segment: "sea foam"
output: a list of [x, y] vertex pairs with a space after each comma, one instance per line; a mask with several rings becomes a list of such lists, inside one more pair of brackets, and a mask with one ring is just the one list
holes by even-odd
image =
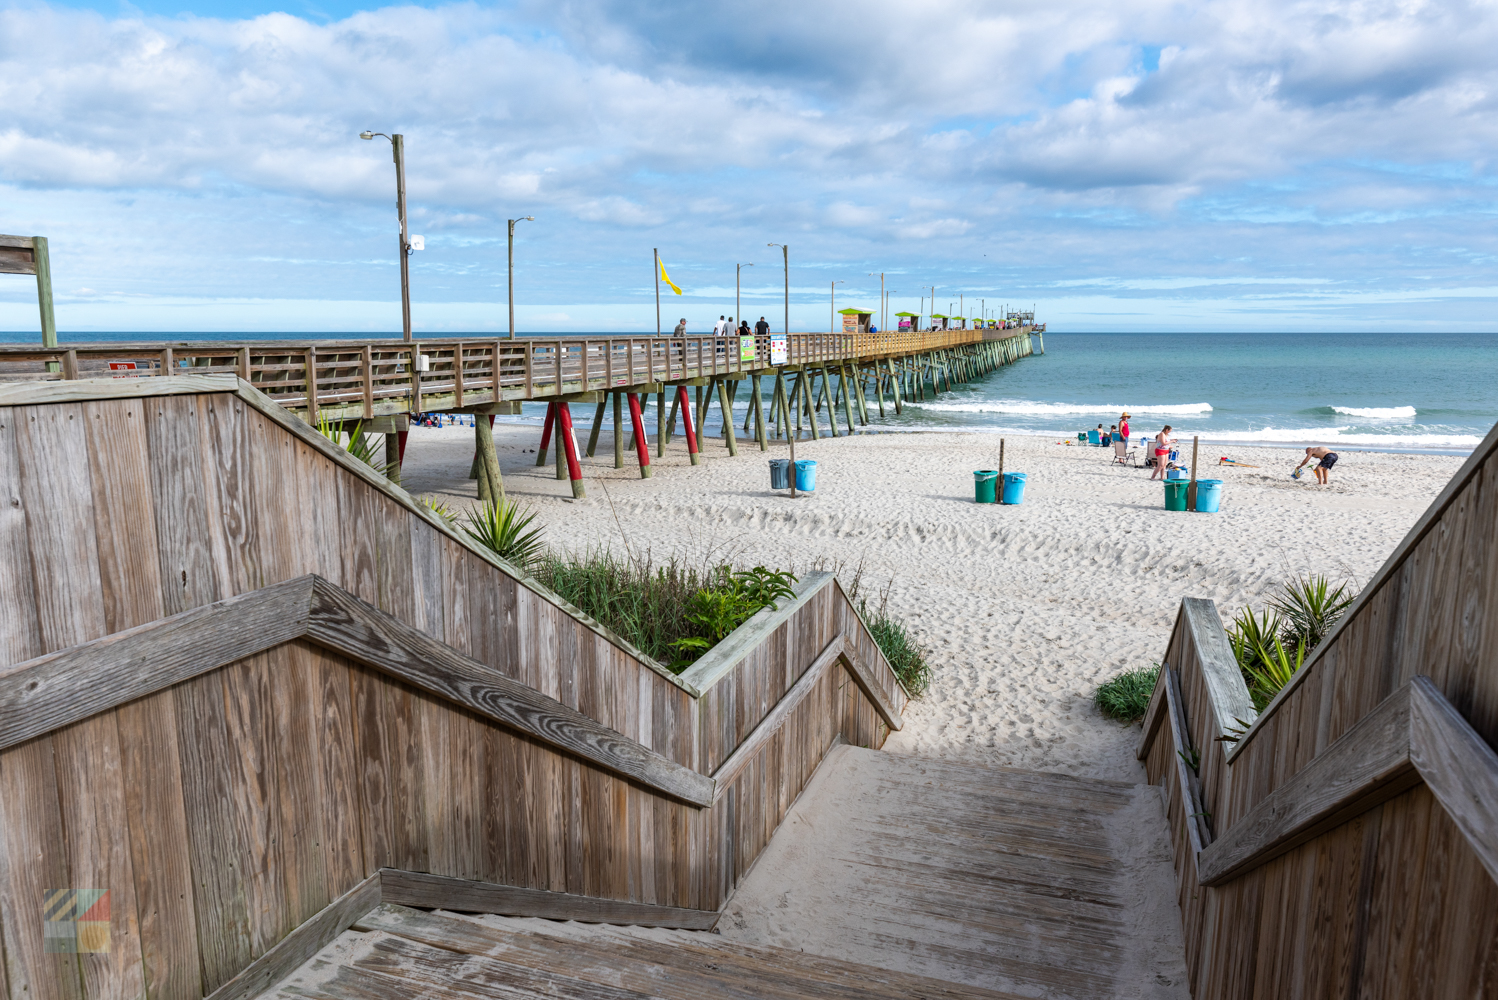
[[926, 402], [906, 400], [906, 404], [931, 412], [974, 413], [986, 413], [1024, 415], [1110, 414], [1116, 416], [1127, 411], [1131, 416], [1148, 415], [1173, 416], [1196, 416], [1211, 413], [1214, 408], [1208, 403], [1132, 406], [1109, 404], [1069, 403], [1051, 403], [1022, 400], [1003, 400], [972, 402]]
[[1365, 408], [1332, 406], [1328, 408], [1335, 414], [1376, 419], [1412, 419], [1418, 414], [1415, 406], [1407, 406], [1380, 408]]

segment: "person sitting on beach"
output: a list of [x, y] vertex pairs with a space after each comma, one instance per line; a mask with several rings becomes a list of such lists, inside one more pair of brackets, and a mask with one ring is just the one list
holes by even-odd
[[1111, 439], [1107, 432], [1105, 432], [1101, 423], [1097, 427], [1098, 444], [1105, 447], [1111, 443]]
[[1168, 465], [1168, 456], [1174, 445], [1174, 439], [1170, 437], [1171, 426], [1166, 424], [1153, 440], [1153, 448], [1154, 468], [1151, 476], [1151, 480], [1156, 478], [1165, 479]]
[[1110, 425], [1110, 429], [1107, 437], [1104, 443], [1110, 444], [1121, 439], [1120, 438], [1117, 425]]
[[1328, 473], [1338, 459], [1338, 455], [1324, 447], [1317, 446], [1305, 448], [1306, 456], [1296, 468], [1296, 473], [1314, 458], [1320, 460], [1313, 470], [1318, 483], [1324, 485], [1328, 484]]

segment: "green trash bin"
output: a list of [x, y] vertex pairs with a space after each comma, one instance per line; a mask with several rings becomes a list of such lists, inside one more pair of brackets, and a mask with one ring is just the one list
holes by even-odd
[[973, 474], [975, 478], [975, 503], [996, 503], [996, 482], [999, 474], [997, 470], [975, 470]]
[[1170, 511], [1186, 511], [1187, 490], [1189, 482], [1185, 480], [1168, 480], [1164, 482], [1165, 492], [1165, 510]]

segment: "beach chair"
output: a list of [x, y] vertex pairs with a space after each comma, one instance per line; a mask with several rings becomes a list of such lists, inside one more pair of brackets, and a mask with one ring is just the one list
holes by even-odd
[[1101, 446], [1101, 442], [1099, 436], [1099, 432], [1094, 429], [1087, 431], [1088, 444], [1095, 446]]
[[1126, 442], [1115, 436], [1112, 443], [1114, 455], [1112, 463], [1128, 466], [1139, 467], [1140, 449], [1136, 447], [1131, 449]]

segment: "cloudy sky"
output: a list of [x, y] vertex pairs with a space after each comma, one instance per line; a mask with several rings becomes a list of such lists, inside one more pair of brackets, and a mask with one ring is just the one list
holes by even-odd
[[[913, 310], [929, 285], [940, 308], [1034, 304], [1055, 329], [1495, 330], [1498, 318], [1498, 4], [1491, 0], [1027, 0], [616, 2], [602, 0], [366, 7], [349, 0], [103, 0], [75, 5], [0, 0], [0, 232], [49, 236], [62, 331], [398, 331], [394, 171], [387, 142], [359, 140], [361, 129], [405, 134], [412, 231], [427, 239], [411, 270], [418, 331], [491, 331], [505, 328], [505, 219], [518, 215], [516, 306], [521, 330], [654, 330], [653, 247], [687, 296], [665, 295], [666, 323], [686, 315], [696, 330], [733, 307], [735, 264], [743, 262], [743, 313], [779, 320], [784, 285], [778, 243], [789, 244], [792, 327], [822, 328], [834, 280], [840, 305], [877, 303], [881, 271], [895, 307]], [[0, 276], [0, 329], [36, 329], [35, 293], [25, 278]]]

